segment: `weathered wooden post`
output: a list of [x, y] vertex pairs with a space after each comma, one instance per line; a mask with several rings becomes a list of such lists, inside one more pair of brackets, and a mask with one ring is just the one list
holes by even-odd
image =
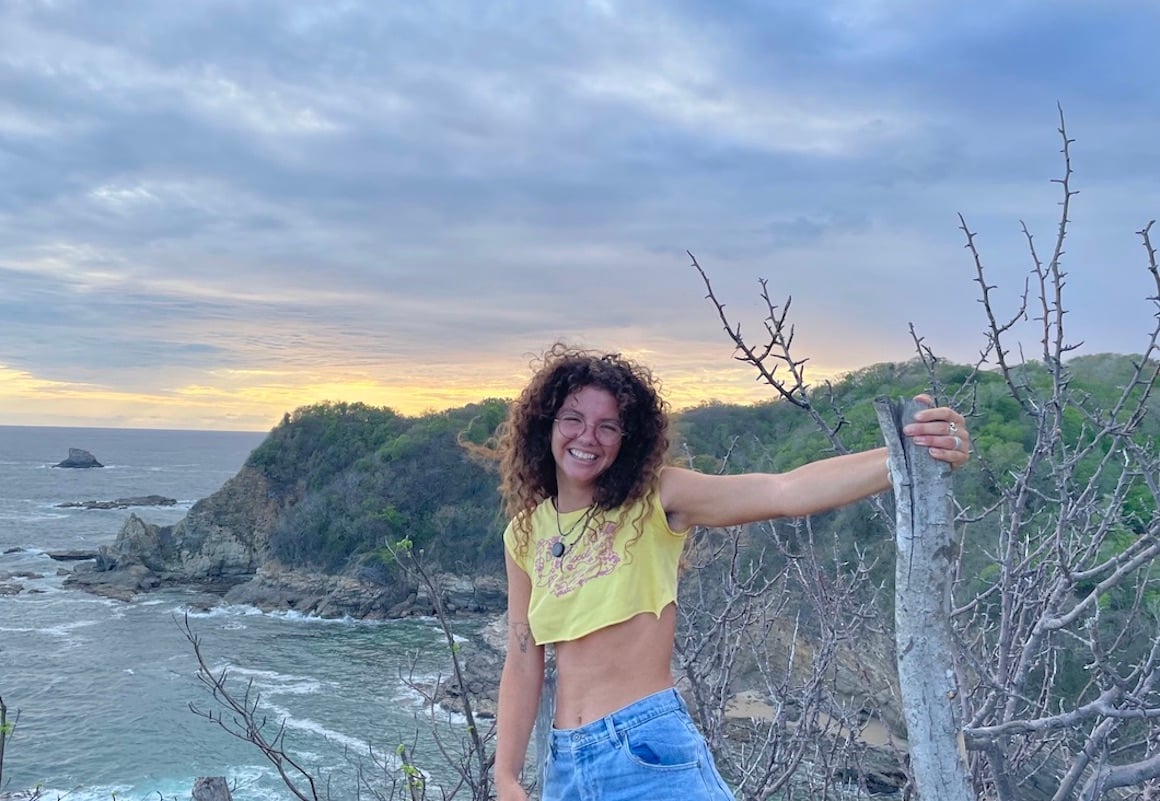
[[902, 427], [920, 407], [917, 401], [878, 398], [874, 404], [889, 453], [888, 465], [896, 501], [896, 535], [895, 626], [897, 659], [904, 717], [907, 728], [911, 768], [919, 797], [925, 801], [970, 801], [974, 799], [963, 741], [959, 693], [954, 666], [950, 618], [954, 544], [951, 467], [929, 455], [925, 447], [913, 445], [902, 433]]

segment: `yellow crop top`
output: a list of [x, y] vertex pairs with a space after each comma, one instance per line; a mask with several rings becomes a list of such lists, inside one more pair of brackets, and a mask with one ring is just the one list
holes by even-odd
[[505, 547], [518, 565], [530, 576], [532, 586], [528, 614], [532, 636], [538, 645], [578, 639], [594, 631], [626, 620], [644, 611], [658, 615], [676, 597], [678, 565], [686, 535], [671, 531], [657, 492], [653, 491], [632, 505], [592, 515], [586, 509], [560, 514], [558, 523], [552, 498], [544, 501], [533, 511], [528, 548], [521, 553], [511, 522], [504, 533]]

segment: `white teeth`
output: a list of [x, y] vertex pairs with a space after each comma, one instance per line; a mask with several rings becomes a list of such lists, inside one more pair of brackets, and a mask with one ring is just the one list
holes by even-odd
[[575, 458], [587, 461], [593, 461], [597, 458], [595, 454], [591, 454], [573, 449], [569, 449], [569, 454]]

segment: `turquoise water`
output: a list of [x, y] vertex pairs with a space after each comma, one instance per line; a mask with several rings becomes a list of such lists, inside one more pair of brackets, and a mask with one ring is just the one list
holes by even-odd
[[[173, 592], [150, 594], [126, 605], [66, 589], [46, 551], [111, 543], [129, 511], [57, 509], [55, 503], [157, 494], [179, 499], [177, 508], [138, 508], [137, 513], [149, 522], [171, 523], [233, 475], [264, 435], [238, 433], [0, 427], [0, 573], [33, 572], [37, 578], [9, 578], [25, 587], [18, 596], [0, 596], [0, 694], [21, 719], [6, 751], [3, 789], [48, 788], [48, 797], [82, 801], [186, 799], [196, 776], [226, 775], [238, 801], [261, 801], [290, 797], [272, 767], [252, 745], [237, 740], [188, 707], [221, 711], [196, 677], [196, 660], [180, 625], [186, 615], [213, 669], [228, 669], [238, 695], [251, 683], [273, 733], [284, 724], [286, 747], [317, 775], [329, 778], [334, 798], [354, 797], [355, 760], [364, 762], [369, 749], [392, 754], [399, 743], [415, 743], [420, 758], [431, 734], [420, 696], [404, 679], [430, 683], [449, 668], [434, 621], [413, 620], [382, 623], [309, 619], [296, 614], [264, 615], [245, 607], [203, 609], [209, 597]], [[69, 446], [88, 449], [107, 466], [103, 469], [63, 470], [47, 467], [66, 457]], [[441, 725], [458, 726], [462, 722], [440, 715]], [[428, 766], [438, 780], [439, 765]]]

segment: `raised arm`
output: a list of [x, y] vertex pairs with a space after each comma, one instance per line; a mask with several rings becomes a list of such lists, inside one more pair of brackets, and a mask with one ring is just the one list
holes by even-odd
[[526, 795], [520, 783], [520, 775], [525, 763], [528, 745], [537, 714], [544, 675], [544, 648], [533, 643], [528, 620], [528, 610], [532, 584], [527, 574], [515, 563], [510, 554], [505, 553], [508, 588], [508, 633], [507, 652], [501, 678], [497, 714], [497, 746], [495, 764], [496, 789], [500, 801], [526, 801]]
[[[885, 490], [890, 486], [886, 464], [887, 452], [881, 449], [823, 459], [780, 474], [707, 475], [679, 468], [667, 468], [662, 472], [660, 482], [661, 501], [673, 530], [684, 530], [692, 526], [729, 526], [777, 518], [809, 515], [844, 505]], [[929, 447], [932, 455], [957, 467], [969, 459], [970, 436], [962, 416], [948, 407], [921, 409], [903, 431], [918, 444]]]

